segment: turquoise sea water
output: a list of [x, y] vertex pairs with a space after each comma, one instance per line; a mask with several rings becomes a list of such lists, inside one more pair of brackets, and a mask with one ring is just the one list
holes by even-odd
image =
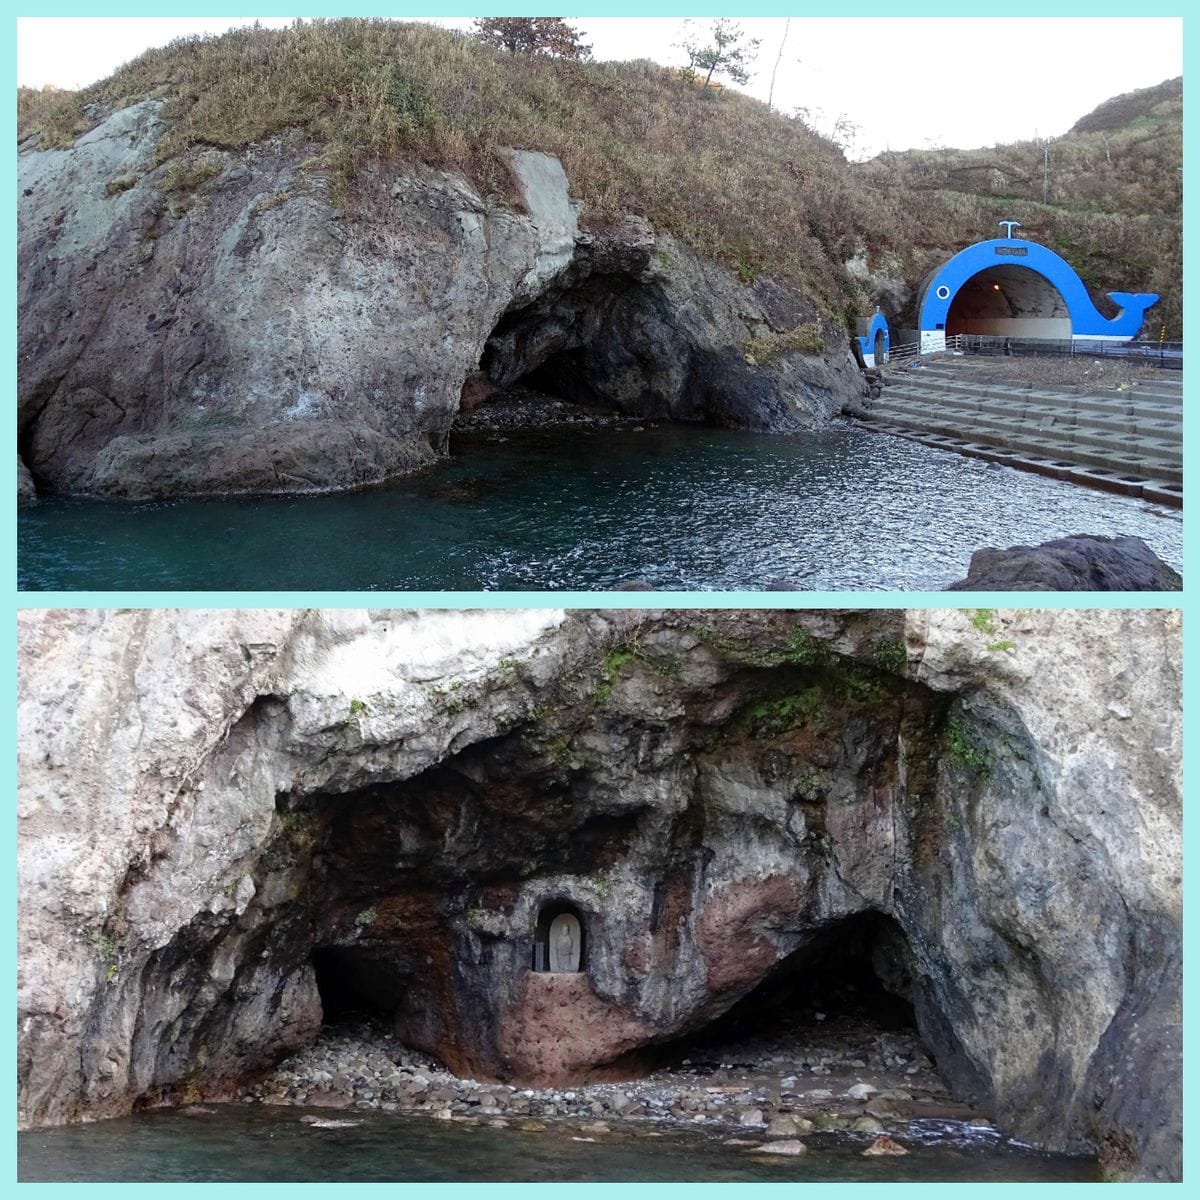
[[[588, 1141], [577, 1131], [522, 1132], [382, 1113], [352, 1114], [361, 1124], [349, 1129], [315, 1129], [300, 1122], [302, 1111], [294, 1108], [214, 1105], [206, 1115], [189, 1116], [180, 1111], [147, 1112], [123, 1119], [23, 1133], [18, 1136], [18, 1176], [21, 1181], [276, 1182], [299, 1181], [357, 1182], [532, 1181], [536, 1182], [833, 1181], [1091, 1181], [1098, 1178], [1092, 1160], [1042, 1154], [990, 1136], [947, 1135], [929, 1122], [929, 1140], [899, 1135], [911, 1152], [903, 1158], [863, 1158], [861, 1153], [872, 1137], [807, 1136], [808, 1154], [793, 1158], [764, 1157], [699, 1133], [668, 1132], [659, 1137], [617, 1132]], [[346, 1119], [351, 1114], [324, 1110], [320, 1116]]]
[[786, 436], [672, 427], [635, 432], [628, 428], [459, 435], [451, 458], [387, 486], [341, 495], [129, 504], [48, 498], [22, 513], [19, 522], [19, 587], [28, 590], [602, 590], [636, 579], [661, 590], [762, 590], [775, 579], [809, 590], [937, 590], [965, 576], [973, 549], [1035, 543], [1075, 533], [1138, 535], [1177, 570], [1182, 560], [1182, 513], [848, 427], [813, 434]]

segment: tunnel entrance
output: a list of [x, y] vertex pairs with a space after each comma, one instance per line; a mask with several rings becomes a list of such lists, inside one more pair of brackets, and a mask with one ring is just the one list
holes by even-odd
[[1032, 269], [1008, 264], [986, 268], [967, 279], [955, 294], [947, 315], [946, 335], [962, 334], [1070, 340], [1072, 335], [1071, 315], [1062, 294], [1045, 276]]

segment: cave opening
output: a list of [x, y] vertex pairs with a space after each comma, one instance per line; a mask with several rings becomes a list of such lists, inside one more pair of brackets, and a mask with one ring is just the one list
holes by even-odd
[[621, 406], [597, 384], [599, 377], [591, 343], [601, 336], [595, 319], [582, 321], [577, 313], [563, 319], [554, 313], [522, 314], [503, 317], [487, 340], [476, 371], [465, 383], [459, 409], [462, 420], [482, 408], [486, 417], [501, 408], [524, 417], [525, 422], [535, 425], [557, 408], [556, 417], [585, 416], [611, 417], [621, 415]]
[[465, 380], [458, 418], [469, 425], [472, 412], [484, 408], [483, 421], [497, 417], [509, 424], [574, 423], [599, 418], [653, 416], [649, 408], [664, 407], [653, 400], [650, 379], [663, 369], [662, 354], [646, 330], [654, 322], [639, 316], [655, 310], [654, 292], [628, 274], [619, 270], [598, 274], [546, 294], [501, 314], [484, 344], [476, 370]]
[[393, 1023], [404, 993], [403, 983], [393, 966], [372, 952], [358, 947], [335, 947], [316, 948], [309, 959], [313, 968], [322, 1009], [322, 1024], [326, 1026], [360, 1023], [364, 1021], [381, 1022], [390, 1027]]
[[701, 1075], [735, 1067], [753, 1068], [779, 1056], [813, 1072], [859, 1063], [904, 1068], [908, 1061], [936, 1065], [935, 1056], [920, 1034], [911, 996], [911, 968], [907, 940], [896, 921], [882, 913], [866, 912], [834, 923], [783, 960], [767, 977], [718, 1018], [691, 1035], [658, 1048], [653, 1060], [658, 1069], [682, 1065]]
[[838, 922], [784, 960], [766, 978], [710, 1028], [711, 1037], [724, 1040], [751, 1031], [759, 1036], [821, 1026], [832, 1030], [862, 1023], [873, 1024], [884, 1030], [916, 1029], [913, 1007], [906, 994], [908, 975], [901, 942], [903, 935], [893, 919], [871, 911]]

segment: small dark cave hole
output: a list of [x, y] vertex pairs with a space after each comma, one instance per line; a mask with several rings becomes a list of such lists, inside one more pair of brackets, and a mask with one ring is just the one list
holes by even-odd
[[403, 998], [403, 983], [388, 964], [358, 949], [339, 947], [316, 949], [311, 956], [325, 1025], [355, 1024], [365, 1022], [380, 1022], [390, 1027]]

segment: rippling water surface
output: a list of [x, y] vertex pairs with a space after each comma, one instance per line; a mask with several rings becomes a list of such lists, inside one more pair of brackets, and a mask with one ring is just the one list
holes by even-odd
[[805, 1137], [810, 1153], [797, 1158], [763, 1158], [699, 1134], [670, 1132], [658, 1138], [615, 1132], [590, 1142], [564, 1132], [527, 1133], [379, 1113], [362, 1115], [362, 1124], [350, 1129], [314, 1129], [301, 1123], [296, 1108], [213, 1106], [207, 1115], [189, 1116], [177, 1111], [149, 1112], [118, 1120], [25, 1133], [18, 1135], [18, 1178], [23, 1181], [146, 1181], [150, 1182], [313, 1181], [365, 1182], [516, 1181], [548, 1182], [703, 1181], [1095, 1181], [1098, 1177], [1092, 1160], [1042, 1154], [992, 1136], [938, 1136], [925, 1143], [914, 1137], [903, 1137], [911, 1152], [904, 1158], [862, 1158], [861, 1152], [872, 1138]]
[[963, 577], [975, 548], [1035, 543], [1075, 533], [1138, 535], [1177, 570], [1183, 557], [1181, 513], [974, 460], [899, 439], [843, 428], [797, 437], [672, 427], [658, 430], [560, 430], [458, 437], [453, 458], [385, 487], [343, 495], [132, 504], [46, 499], [20, 515], [19, 586], [26, 589], [362, 590], [598, 590], [636, 579], [662, 590], [760, 590], [776, 578], [810, 590], [937, 590]]

